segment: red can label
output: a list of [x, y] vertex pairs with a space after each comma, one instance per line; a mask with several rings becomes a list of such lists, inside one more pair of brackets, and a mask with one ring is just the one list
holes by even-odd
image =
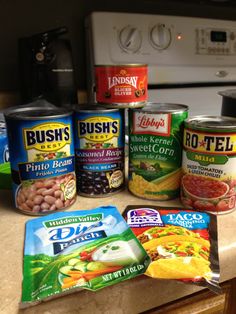
[[147, 65], [137, 66], [126, 66], [98, 66], [95, 68], [96, 82], [96, 98], [97, 102], [110, 104], [111, 103], [141, 103], [147, 101]]

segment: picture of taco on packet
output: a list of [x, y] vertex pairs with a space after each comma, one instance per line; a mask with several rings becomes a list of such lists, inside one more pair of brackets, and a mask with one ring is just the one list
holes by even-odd
[[146, 274], [152, 277], [160, 278], [183, 279], [202, 277], [207, 279], [211, 279], [211, 272], [209, 258], [210, 248], [210, 244], [208, 240], [205, 240], [199, 236], [172, 235], [168, 235], [148, 241], [144, 243], [143, 246], [148, 254], [151, 258], [152, 262], [147, 269]]
[[162, 279], [172, 279], [200, 285], [207, 286], [214, 291], [218, 291], [219, 275], [219, 267], [217, 237], [217, 222], [216, 217], [211, 214], [178, 208], [172, 207], [168, 208], [156, 206], [144, 206], [138, 205], [136, 206], [128, 206], [123, 214], [124, 217], [134, 233], [151, 259], [151, 262], [146, 271], [145, 275], [155, 278]]

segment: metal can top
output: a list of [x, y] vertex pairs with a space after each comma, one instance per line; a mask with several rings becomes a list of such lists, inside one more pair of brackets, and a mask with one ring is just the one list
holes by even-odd
[[37, 107], [33, 106], [35, 107], [22, 107], [15, 108], [12, 110], [8, 110], [5, 114], [6, 119], [17, 120], [41, 120], [55, 118], [59, 118], [69, 116], [73, 113], [72, 112], [66, 108], [57, 108], [59, 107], [53, 108], [45, 108]]
[[136, 111], [150, 112], [167, 113], [179, 113], [183, 112], [188, 111], [189, 107], [187, 105], [171, 103], [160, 103], [148, 102], [146, 106], [142, 108], [137, 108], [131, 109], [129, 110]]
[[147, 64], [108, 64], [102, 65], [104, 64], [98, 64], [100, 65], [95, 65], [95, 67], [147, 67]]
[[101, 104], [83, 104], [78, 106], [74, 109], [76, 113], [77, 112], [82, 112], [93, 113], [108, 112], [117, 112], [121, 109], [115, 108], [107, 108], [105, 104], [104, 106]]
[[184, 121], [185, 127], [189, 127], [194, 129], [203, 130], [210, 130], [222, 132], [225, 129], [227, 131], [234, 129], [236, 130], [236, 118], [223, 116], [216, 116], [201, 115], [197, 116], [191, 117], [187, 119]]

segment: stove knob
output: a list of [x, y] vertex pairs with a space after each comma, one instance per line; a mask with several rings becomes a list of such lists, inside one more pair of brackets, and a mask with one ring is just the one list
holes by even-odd
[[140, 49], [142, 41], [142, 39], [141, 34], [137, 28], [130, 26], [126, 26], [120, 31], [119, 36], [119, 43], [122, 49], [126, 51], [127, 52], [136, 52]]
[[159, 50], [163, 50], [168, 48], [171, 42], [171, 30], [164, 25], [166, 24], [157, 24], [151, 29], [150, 34], [150, 40], [153, 47]]

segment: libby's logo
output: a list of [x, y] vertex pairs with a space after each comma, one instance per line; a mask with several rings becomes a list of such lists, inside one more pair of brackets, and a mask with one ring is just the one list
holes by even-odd
[[171, 120], [171, 115], [169, 114], [156, 114], [139, 112], [135, 112], [133, 118], [133, 123], [134, 133], [137, 134], [151, 134], [156, 135], [169, 136], [170, 134]]
[[116, 76], [108, 77], [108, 89], [110, 89], [115, 86], [124, 84], [132, 86], [136, 89], [137, 89], [138, 76], [130, 76], [125, 69], [122, 69]]
[[235, 154], [236, 152], [236, 135], [231, 133], [221, 133], [217, 134], [207, 133], [200, 133], [193, 131], [185, 129], [184, 132], [184, 147], [193, 151], [198, 152], [218, 154], [222, 154], [226, 155], [231, 154]]
[[50, 123], [39, 124], [32, 128], [24, 128], [23, 131], [24, 145], [26, 150], [34, 149], [47, 152], [58, 150], [62, 148], [66, 145], [71, 143], [70, 130], [70, 126], [69, 124], [49, 122]]
[[87, 119], [78, 122], [78, 134], [79, 138], [85, 138], [91, 141], [97, 142], [106, 141], [119, 136], [120, 124], [120, 120], [118, 119], [113, 119], [109, 117], [92, 117]]

